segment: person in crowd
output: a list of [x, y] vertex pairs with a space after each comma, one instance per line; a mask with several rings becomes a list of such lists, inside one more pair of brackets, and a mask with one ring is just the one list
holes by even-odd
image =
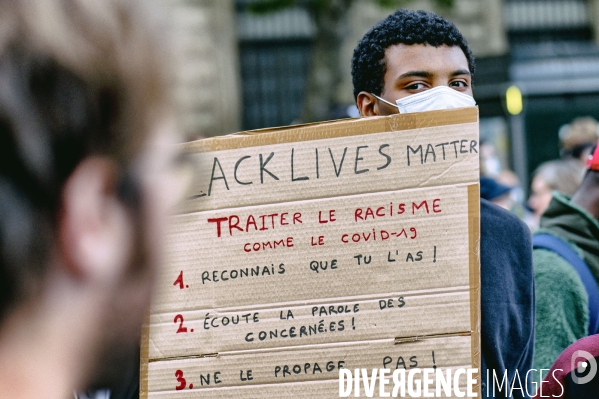
[[572, 122], [561, 127], [558, 132], [561, 149], [561, 157], [564, 159], [574, 159], [584, 168], [591, 149], [599, 139], [599, 123], [592, 117], [587, 116], [574, 119]]
[[509, 188], [509, 195], [504, 195], [497, 197], [495, 201], [492, 201], [483, 194], [485, 181], [481, 180], [481, 197], [490, 201], [513, 213], [527, 224], [530, 229], [532, 224], [536, 230], [538, 223], [535, 223], [535, 219], [525, 205], [525, 195], [520, 180], [515, 172], [502, 166], [502, 162], [500, 160], [494, 144], [481, 138], [480, 143], [480, 170], [481, 176], [491, 179], [500, 185]]
[[86, 1], [82, 0], [1, 0], [0, 11], [0, 398], [73, 398], [73, 392], [95, 387], [118, 386], [137, 359], [141, 326], [148, 309], [154, 277], [161, 254], [161, 235], [170, 210], [185, 188], [175, 144], [179, 139], [169, 99], [170, 73], [164, 47], [165, 30], [152, 26], [146, 3], [123, 0]]
[[511, 210], [514, 204], [511, 194], [512, 188], [502, 184], [491, 178], [483, 176], [480, 177], [480, 194], [481, 198], [491, 202], [507, 210]]
[[[390, 15], [370, 29], [355, 48], [352, 61], [352, 78], [357, 107], [363, 117], [473, 105], [472, 79], [475, 71], [475, 61], [466, 40], [452, 23], [432, 13], [421, 11], [410, 11], [402, 9]], [[485, 200], [481, 200], [481, 256], [482, 371], [484, 377], [489, 369], [501, 377], [506, 371], [508, 380], [512, 382], [516, 372], [523, 376], [532, 366], [534, 338], [534, 293], [530, 235], [528, 228], [515, 216]], [[529, 397], [530, 385], [514, 392], [515, 397]], [[497, 397], [506, 397], [507, 391], [497, 392]], [[483, 398], [487, 394], [483, 380]]]
[[548, 371], [543, 381], [539, 384], [534, 399], [543, 398], [584, 399], [595, 399], [599, 398], [599, 375], [598, 371], [599, 359], [599, 335], [594, 335], [582, 338], [566, 348], [551, 367]]
[[534, 247], [533, 256], [537, 303], [534, 365], [536, 369], [548, 369], [563, 350], [578, 339], [599, 332], [599, 220], [599, 150], [595, 150], [588, 163], [588, 169], [580, 186], [571, 198], [554, 191], [550, 205], [541, 218], [540, 228], [533, 238]]
[[481, 137], [479, 143], [480, 170], [481, 176], [486, 176], [492, 178], [496, 178], [501, 175], [501, 173], [505, 171], [505, 169], [502, 164], [501, 158], [493, 142], [485, 139]]
[[581, 166], [577, 160], [569, 159], [559, 159], [542, 163], [533, 173], [530, 194], [528, 202], [528, 206], [533, 210], [538, 226], [538, 221], [550, 204], [552, 197], [552, 192], [557, 191], [568, 196], [572, 196], [582, 181], [585, 169]]

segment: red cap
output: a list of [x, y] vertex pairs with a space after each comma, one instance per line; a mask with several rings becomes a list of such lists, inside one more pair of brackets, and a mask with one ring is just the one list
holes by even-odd
[[597, 145], [594, 150], [593, 154], [589, 155], [589, 157], [587, 161], [587, 167], [591, 170], [595, 171], [599, 171], [599, 145]]

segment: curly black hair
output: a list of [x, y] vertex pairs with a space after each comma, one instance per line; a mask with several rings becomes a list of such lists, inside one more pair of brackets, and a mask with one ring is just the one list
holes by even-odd
[[400, 9], [382, 20], [369, 30], [355, 48], [352, 60], [352, 78], [355, 98], [362, 91], [380, 95], [384, 85], [384, 75], [386, 70], [385, 59], [385, 50], [391, 46], [398, 44], [425, 44], [437, 47], [442, 45], [459, 46], [467, 58], [469, 70], [474, 75], [475, 67], [474, 57], [465, 39], [454, 24], [431, 12]]

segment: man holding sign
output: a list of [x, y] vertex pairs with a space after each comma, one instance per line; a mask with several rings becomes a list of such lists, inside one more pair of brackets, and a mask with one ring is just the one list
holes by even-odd
[[[422, 11], [399, 10], [374, 26], [363, 38], [354, 51], [352, 70], [355, 99], [362, 117], [473, 106], [472, 79], [475, 68], [474, 58], [465, 39], [453, 24], [434, 14]], [[481, 265], [482, 361], [483, 397], [506, 397], [511, 392], [514, 397], [529, 397], [534, 393], [530, 385], [532, 379], [524, 377], [532, 366], [534, 331], [534, 290], [529, 231], [515, 216], [481, 199], [481, 236], [480, 251]], [[494, 374], [500, 382], [506, 375], [509, 389], [503, 388], [500, 393], [484, 385], [492, 383]]]

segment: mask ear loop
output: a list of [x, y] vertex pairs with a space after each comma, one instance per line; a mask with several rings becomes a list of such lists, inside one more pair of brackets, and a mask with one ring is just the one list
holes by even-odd
[[390, 105], [399, 109], [400, 108], [396, 105], [398, 104], [394, 104], [376, 95], [372, 93], [369, 94], [371, 94], [376, 98], [379, 100], [384, 102]]

